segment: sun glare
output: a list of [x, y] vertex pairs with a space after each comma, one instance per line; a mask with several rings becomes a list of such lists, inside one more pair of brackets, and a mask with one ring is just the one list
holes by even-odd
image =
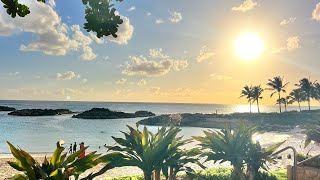
[[241, 34], [235, 41], [234, 44], [235, 52], [238, 57], [243, 60], [254, 60], [258, 58], [263, 52], [264, 48], [264, 44], [262, 40], [258, 34], [256, 33], [250, 32], [249, 32]]

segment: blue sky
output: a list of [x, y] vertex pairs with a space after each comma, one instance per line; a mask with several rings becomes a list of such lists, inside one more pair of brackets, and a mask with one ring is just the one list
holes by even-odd
[[[1, 50], [0, 67], [0, 99], [64, 100], [107, 101], [141, 101], [164, 102], [225, 103], [244, 103], [245, 100], [238, 99], [240, 90], [245, 84], [264, 85], [269, 78], [280, 75], [291, 82], [288, 90], [294, 89], [294, 85], [300, 78], [310, 76], [315, 80], [320, 78], [318, 54], [320, 46], [320, 7], [317, 0], [302, 1], [298, 0], [229, 0], [205, 0], [198, 2], [189, 0], [181, 1], [149, 1], [145, 0], [120, 2], [116, 6], [118, 11], [125, 19], [119, 39], [108, 38], [97, 44], [94, 37], [82, 28], [84, 21], [84, 7], [80, 1], [50, 0], [46, 5], [28, 1], [32, 13], [24, 18], [12, 19], [0, 8], [0, 46]], [[260, 36], [266, 48], [261, 56], [252, 62], [243, 61], [235, 55], [233, 47], [234, 40], [243, 32], [255, 32]], [[263, 104], [274, 104], [274, 100], [269, 99], [269, 92], [265, 92]]]

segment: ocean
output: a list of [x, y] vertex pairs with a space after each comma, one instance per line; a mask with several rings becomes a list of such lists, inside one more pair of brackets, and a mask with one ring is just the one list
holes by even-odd
[[[121, 131], [127, 131], [126, 125], [135, 126], [136, 122], [144, 118], [125, 119], [93, 120], [75, 119], [70, 117], [73, 115], [50, 116], [40, 117], [26, 117], [10, 116], [5, 112], [0, 112], [0, 154], [8, 154], [10, 151], [6, 142], [7, 141], [29, 152], [37, 154], [48, 154], [54, 151], [56, 142], [60, 140], [65, 140], [65, 147], [69, 147], [71, 143], [77, 142], [77, 144], [83, 142], [91, 147], [87, 150], [92, 151], [105, 152], [104, 144], [111, 145], [115, 144], [111, 136], [122, 137]], [[0, 106], [7, 106], [19, 109], [33, 108], [50, 109], [65, 108], [77, 112], [88, 110], [95, 107], [101, 107], [108, 108], [112, 110], [127, 112], [134, 112], [140, 110], [152, 111], [158, 115], [162, 114], [177, 113], [222, 113], [245, 112], [249, 111], [249, 105], [232, 105], [210, 104], [188, 104], [166, 103], [144, 103], [96, 102], [80, 102], [58, 101], [16, 101], [0, 100]], [[201, 135], [204, 128], [183, 127], [180, 134], [187, 138], [196, 135]], [[278, 111], [278, 106], [261, 106], [260, 109], [263, 112], [274, 112]], [[290, 106], [288, 110], [298, 110], [297, 106]], [[158, 127], [149, 127], [151, 131], [156, 131]], [[255, 105], [252, 111], [256, 111]]]

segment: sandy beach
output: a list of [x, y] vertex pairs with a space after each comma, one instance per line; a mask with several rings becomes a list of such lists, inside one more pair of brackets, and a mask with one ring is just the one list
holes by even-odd
[[[281, 147], [292, 146], [296, 148], [298, 153], [302, 153], [306, 154], [310, 149], [310, 154], [316, 155], [320, 151], [320, 147], [316, 144], [312, 144], [307, 148], [303, 148], [303, 142], [305, 135], [301, 133], [302, 129], [296, 128], [288, 132], [278, 132], [280, 133], [272, 132], [268, 132], [260, 134], [256, 134], [254, 137], [255, 140], [260, 142], [265, 147], [277, 142], [286, 141]], [[139, 168], [133, 167], [124, 167], [120, 168], [115, 168], [106, 172], [106, 173], [95, 179], [103, 179], [117, 177], [132, 175], [142, 174], [142, 172]], [[7, 164], [7, 161], [14, 161], [13, 157], [7, 156], [0, 156], [0, 179], [5, 179], [10, 177], [18, 172], [12, 168]], [[285, 169], [287, 165], [292, 164], [293, 160], [287, 157], [290, 153], [293, 158], [291, 150], [280, 154], [281, 159], [277, 159], [277, 163], [273, 164], [269, 164], [270, 170], [276, 170]], [[203, 164], [209, 169], [215, 168], [230, 167], [230, 163], [215, 164], [211, 161]], [[84, 177], [89, 174], [97, 171], [103, 167], [103, 164], [99, 164], [99, 165], [85, 172], [81, 177]], [[43, 155], [34, 155], [35, 159], [39, 162], [43, 161]], [[196, 146], [195, 142], [186, 146], [185, 148]], [[200, 168], [196, 165], [189, 165], [193, 168], [199, 170]]]

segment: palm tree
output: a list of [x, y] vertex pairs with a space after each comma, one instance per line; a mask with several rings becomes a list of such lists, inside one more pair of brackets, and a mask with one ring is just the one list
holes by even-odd
[[[283, 78], [282, 78], [279, 76], [275, 77], [273, 79], [269, 79], [267, 85], [267, 86], [271, 87], [266, 89], [268, 90], [272, 90], [273, 91], [270, 96], [271, 97], [275, 94], [277, 93], [278, 95], [278, 101], [281, 102], [281, 92], [285, 93], [286, 92], [285, 88], [288, 83], [289, 85], [289, 82], [288, 82], [284, 84], [283, 82]], [[279, 103], [279, 108], [281, 114], [281, 103]]]
[[204, 131], [205, 136], [193, 137], [196, 141], [200, 142], [200, 146], [203, 151], [202, 156], [206, 158], [205, 162], [206, 161], [212, 161], [221, 163], [227, 161], [229, 161], [233, 167], [233, 178], [231, 179], [244, 180], [245, 176], [243, 172], [248, 146], [252, 141], [252, 137], [256, 130], [256, 128], [252, 126], [248, 126], [241, 124], [238, 128], [234, 129], [229, 126], [226, 127], [220, 131], [216, 130], [212, 130]]
[[[200, 152], [196, 149], [191, 149], [187, 151], [182, 150], [181, 146], [182, 146], [191, 141], [189, 140], [182, 140], [182, 137], [177, 137], [177, 134], [182, 130], [172, 126], [168, 128], [164, 126], [155, 133], [150, 132], [145, 126], [142, 131], [128, 126], [130, 132], [121, 132], [124, 134], [124, 138], [111, 137], [116, 141], [117, 144], [113, 146], [106, 146], [111, 153], [105, 155], [100, 158], [101, 162], [106, 165], [98, 172], [90, 175], [88, 179], [92, 179], [104, 173], [108, 170], [116, 167], [135, 166], [139, 168], [143, 171], [145, 180], [151, 180], [154, 173], [154, 180], [160, 180], [160, 171], [168, 173], [168, 169], [170, 168], [170, 175], [174, 176], [178, 170], [182, 169], [185, 163], [191, 162], [196, 163], [198, 159], [194, 157]], [[187, 155], [193, 155], [190, 157]]]
[[314, 82], [311, 81], [309, 76], [309, 79], [305, 78], [302, 79], [298, 82], [300, 83], [295, 85], [297, 86], [302, 90], [300, 91], [304, 92], [306, 97], [305, 97], [308, 103], [308, 108], [310, 111], [310, 103], [311, 99], [318, 99], [318, 95], [316, 94], [318, 94], [316, 89], [317, 89], [316, 87], [318, 83]]
[[301, 107], [300, 103], [306, 99], [305, 94], [301, 89], [295, 89], [291, 91], [289, 95], [290, 95], [291, 99], [293, 102], [297, 102], [299, 106], [299, 110], [301, 111]]
[[257, 103], [258, 113], [260, 113], [259, 104], [259, 99], [260, 99], [264, 98], [261, 96], [263, 91], [264, 91], [261, 87], [261, 85], [257, 86], [254, 86], [252, 89], [252, 97], [253, 103], [255, 102]]
[[252, 112], [251, 110], [252, 102], [253, 98], [252, 100], [252, 86], [248, 87], [250, 86], [246, 85], [242, 88], [244, 89], [242, 90], [239, 98], [246, 97], [246, 100], [247, 98], [250, 105], [250, 113]]
[[294, 102], [291, 97], [292, 96], [287, 96], [284, 98], [279, 99], [281, 100], [278, 99], [276, 104], [284, 104], [285, 110], [286, 111], [287, 111], [287, 107], [288, 105], [293, 103]]

